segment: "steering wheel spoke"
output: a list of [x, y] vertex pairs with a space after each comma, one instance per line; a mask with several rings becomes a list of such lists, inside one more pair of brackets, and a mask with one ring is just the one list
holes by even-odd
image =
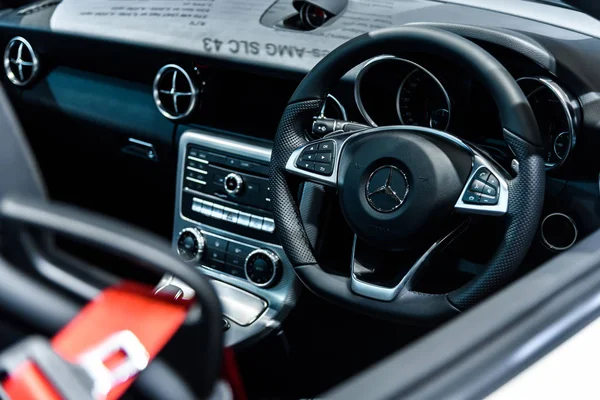
[[508, 183], [503, 174], [488, 160], [484, 156], [473, 150], [473, 164], [471, 172], [466, 184], [462, 190], [461, 194], [455, 205], [456, 210], [463, 213], [489, 215], [494, 216], [501, 216], [506, 214], [508, 208], [509, 188]]
[[320, 140], [316, 140], [295, 149], [292, 153], [286, 164], [286, 170], [287, 172], [300, 177], [306, 180], [332, 187], [337, 187], [338, 183], [337, 181], [338, 171], [341, 149], [345, 141], [350, 135], [350, 133], [341, 133], [328, 136]]
[[467, 219], [431, 245], [421, 254], [412, 258], [416, 260], [409, 267], [397, 283], [385, 286], [372, 282], [368, 282], [360, 278], [360, 271], [368, 268], [359, 261], [356, 256], [359, 240], [355, 234], [352, 250], [351, 273], [350, 288], [355, 294], [381, 301], [392, 301], [400, 294], [407, 291], [411, 291], [423, 272], [427, 267], [433, 256], [444, 250], [468, 228], [469, 220]]

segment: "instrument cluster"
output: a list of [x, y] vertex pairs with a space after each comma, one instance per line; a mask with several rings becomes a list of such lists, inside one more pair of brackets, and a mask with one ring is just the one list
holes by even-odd
[[[400, 125], [413, 125], [446, 131], [471, 142], [478, 143], [495, 153], [511, 157], [502, 139], [502, 129], [495, 106], [489, 95], [482, 86], [462, 74], [451, 66], [435, 65], [435, 72], [411, 60], [390, 55], [382, 55], [369, 60], [361, 66], [354, 83], [354, 96], [357, 107], [365, 121], [371, 126]], [[519, 85], [527, 97], [535, 114], [544, 142], [544, 153], [547, 170], [557, 168], [565, 162], [576, 144], [578, 101], [553, 80], [542, 76], [532, 76], [516, 79]]]

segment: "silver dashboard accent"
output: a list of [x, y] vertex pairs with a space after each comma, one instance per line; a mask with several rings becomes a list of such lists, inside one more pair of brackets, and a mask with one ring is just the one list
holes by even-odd
[[[347, 139], [361, 135], [377, 134], [378, 132], [393, 131], [408, 131], [425, 133], [448, 141], [464, 149], [472, 155], [472, 168], [470, 176], [455, 205], [455, 209], [460, 212], [466, 213], [499, 216], [505, 214], [508, 208], [508, 183], [499, 169], [480, 152], [460, 139], [446, 132], [418, 126], [388, 126], [361, 131], [346, 133], [332, 134], [321, 140], [313, 141], [294, 150], [286, 164], [286, 171], [318, 184], [334, 187], [338, 187], [338, 178], [339, 162]], [[497, 205], [466, 204], [461, 200], [467, 190], [471, 181], [474, 177], [477, 170], [484, 166], [499, 179], [499, 200]], [[306, 147], [326, 140], [333, 140], [335, 144], [333, 154], [335, 158], [333, 166], [333, 172], [331, 176], [325, 176], [301, 169], [296, 166], [296, 162]]]
[[[158, 71], [153, 82], [153, 95], [156, 106], [163, 116], [172, 120], [178, 120], [186, 117], [190, 115], [194, 109], [196, 104], [199, 91], [187, 71], [178, 65], [174, 64], [167, 64]], [[180, 91], [177, 86], [177, 79], [180, 74], [184, 77], [187, 85], [186, 91]], [[182, 110], [179, 109], [179, 98], [189, 98], [189, 105]], [[163, 103], [162, 96], [170, 96], [173, 105], [172, 109]], [[169, 90], [161, 89], [161, 85], [164, 79], [168, 79], [170, 74], [170, 86]]]
[[[239, 325], [244, 326], [248, 326], [258, 319], [267, 307], [268, 303], [259, 297], [226, 283], [212, 279], [211, 282], [217, 293], [223, 309], [223, 315]], [[180, 289], [182, 294], [181, 299], [188, 300], [194, 297], [194, 290], [180, 279], [168, 275], [163, 277], [159, 283], [154, 289], [154, 293], [158, 293], [168, 286], [174, 286]]]
[[[418, 67], [412, 71], [408, 74], [406, 76], [401, 83], [396, 96], [396, 108], [397, 114], [399, 119], [402, 124], [407, 124], [403, 119], [400, 107], [400, 102], [402, 90], [408, 79], [415, 73], [420, 69], [428, 75], [438, 86], [441, 90], [444, 96], [447, 106], [445, 110], [448, 112], [448, 120], [445, 127], [439, 130], [445, 131], [448, 128], [452, 114], [450, 98], [446, 89], [437, 78], [433, 74], [423, 67], [415, 63], [415, 65]], [[431, 123], [432, 118], [430, 118], [430, 127], [433, 128]], [[406, 62], [408, 60], [402, 60]]]
[[[271, 286], [277, 277], [279, 273], [280, 264], [281, 262], [279, 256], [275, 253], [269, 250], [259, 248], [249, 253], [245, 260], [244, 265], [244, 272], [247, 279], [255, 285], [259, 287], [267, 287]], [[257, 283], [253, 281], [248, 274], [247, 268], [248, 262], [252, 256], [257, 254], [262, 254], [266, 256], [270, 259], [273, 267], [273, 274], [267, 282], [263, 283]]]
[[185, 228], [179, 232], [177, 241], [183, 234], [188, 233], [193, 236], [197, 243], [198, 248], [196, 252], [192, 258], [188, 260], [184, 258], [180, 251], [179, 246], [176, 246], [178, 254], [183, 261], [187, 263], [197, 263], [201, 258], [203, 254], [206, 244], [206, 242], [201, 232], [196, 228]]
[[[457, 202], [455, 205], [455, 210], [463, 213], [478, 214], [494, 216], [501, 216], [507, 213], [508, 207], [508, 183], [504, 177], [504, 175], [491, 163], [481, 155], [474, 150], [473, 159], [473, 163], [471, 173], [464, 188], [463, 189]], [[463, 196], [468, 189], [477, 172], [480, 168], [487, 168], [499, 181], [498, 203], [495, 205], [471, 204], [465, 203], [463, 200]]]
[[[366, 193], [366, 198], [370, 206], [377, 211], [383, 213], [388, 213], [396, 210], [401, 207], [405, 200], [410, 188], [406, 174], [400, 168], [390, 165], [385, 165], [374, 170], [370, 175], [367, 181], [367, 184], [365, 188]], [[385, 209], [377, 205], [373, 198], [376, 195], [382, 193], [393, 199], [396, 203], [393, 207]], [[405, 186], [404, 193], [397, 193], [392, 187], [392, 176], [394, 171], [397, 171], [403, 177]], [[384, 169], [389, 169], [388, 175], [384, 184], [381, 186], [371, 189], [371, 183], [374, 175]]]
[[330, 94], [328, 94], [326, 100], [324, 101], [319, 114], [318, 118], [326, 118], [327, 99], [328, 100], [330, 100], [335, 103], [335, 105], [339, 108], [341, 115], [342, 113], [342, 118], [344, 121], [348, 121], [348, 118], [346, 109], [338, 99], [334, 96]]
[[[578, 235], [578, 230], [576, 225], [573, 219], [569, 216], [563, 213], [551, 213], [544, 218], [541, 223], [540, 228], [541, 239], [544, 244], [550, 249], [556, 251], [563, 251], [568, 249], [572, 247], [575, 243], [577, 239]], [[554, 217], [558, 217], [565, 218], [570, 225], [572, 226], [573, 230], [573, 237], [570, 243], [566, 246], [558, 246], [551, 243], [546, 237], [544, 231], [544, 227], [548, 219]]]
[[569, 94], [559, 85], [551, 79], [539, 76], [533, 77], [522, 77], [516, 80], [517, 82], [528, 81], [533, 81], [543, 85], [526, 94], [528, 98], [538, 91], [545, 87], [549, 89], [559, 101], [567, 119], [568, 133], [570, 136], [569, 146], [565, 154], [558, 163], [546, 163], [546, 169], [549, 170], [557, 168], [563, 165], [574, 148], [576, 143], [576, 132], [579, 120], [578, 117], [579, 104], [576, 98]]
[[[31, 82], [37, 75], [39, 71], [39, 60], [31, 44], [22, 37], [18, 36], [11, 39], [6, 46], [4, 54], [3, 62], [6, 75], [10, 82], [17, 86], [24, 86]], [[26, 70], [31, 67], [31, 71]]]
[[235, 287], [229, 284], [214, 280], [212, 282], [217, 292], [223, 308], [223, 314], [234, 322], [242, 326], [248, 326], [257, 320], [266, 309], [268, 305], [266, 301], [246, 291]]
[[[180, 146], [186, 145], [191, 143], [211, 148], [215, 150], [238, 154], [241, 156], [256, 159], [263, 162], [270, 162], [271, 156], [271, 146], [263, 143], [229, 135], [209, 131], [195, 130], [187, 130], [181, 137]], [[201, 161], [206, 163], [206, 159]]]
[[[365, 74], [374, 66], [381, 63], [389, 61], [395, 61], [408, 64], [427, 73], [441, 88], [447, 100], [449, 113], [451, 112], [450, 105], [450, 100], [447, 91], [435, 76], [419, 64], [409, 60], [390, 55], [381, 55], [370, 59], [365, 62], [360, 69], [356, 77], [354, 85], [354, 96], [357, 107], [363, 117], [368, 124], [374, 127], [378, 127], [377, 123], [372, 119], [366, 110], [360, 94], [362, 80]], [[399, 89], [396, 100], [396, 109], [401, 123], [403, 123], [399, 113], [398, 102]], [[401, 88], [406, 79], [405, 77], [400, 86]], [[407, 76], [411, 75], [414, 71], [413, 69]]]
[[258, 297], [266, 302], [267, 307], [257, 320], [248, 326], [243, 326], [231, 321], [231, 328], [225, 332], [225, 346], [241, 346], [252, 343], [279, 327], [283, 319], [295, 303], [298, 291], [302, 289], [302, 284], [297, 279], [291, 263], [280, 245], [275, 244], [244, 236], [222, 229], [211, 226], [210, 222], [202, 223], [183, 216], [181, 205], [184, 182], [184, 173], [187, 145], [196, 145], [217, 151], [235, 154], [245, 158], [269, 163], [271, 155], [271, 147], [268, 143], [209, 130], [194, 129], [184, 132], [179, 141], [175, 211], [172, 245], [174, 250], [176, 245], [176, 232], [188, 227], [195, 227], [201, 230], [204, 235], [218, 236], [232, 242], [241, 243], [254, 248], [263, 248], [271, 250], [281, 258], [281, 278], [277, 284], [267, 289], [258, 287], [248, 281], [207, 267], [199, 266], [198, 270], [211, 279], [233, 286]]
[[[241, 176], [239, 174], [235, 173], [229, 173], [224, 179], [224, 190], [228, 193], [232, 195], [236, 195], [236, 194], [240, 193], [243, 187], [243, 180]], [[227, 181], [231, 179], [231, 180], [235, 181], [235, 185], [236, 184], [234, 188], [229, 188], [227, 185]]]
[[396, 298], [403, 290], [408, 289], [411, 281], [428, 259], [438, 248], [441, 245], [451, 241], [463, 232], [468, 227], [468, 221], [465, 221], [445, 236], [434, 243], [413, 265], [399, 283], [392, 287], [385, 287], [360, 280], [355, 273], [356, 262], [355, 255], [357, 241], [357, 237], [355, 234], [351, 254], [352, 259], [351, 272], [351, 290], [355, 293], [363, 296], [382, 301], [390, 301]]

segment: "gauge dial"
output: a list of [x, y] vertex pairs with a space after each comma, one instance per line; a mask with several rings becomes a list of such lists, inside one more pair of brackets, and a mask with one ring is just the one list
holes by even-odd
[[544, 144], [544, 154], [546, 167], [549, 169], [554, 168], [562, 164], [568, 156], [574, 143], [574, 135], [573, 118], [568, 101], [568, 97], [560, 87], [553, 82], [542, 78], [524, 78], [519, 80], [519, 84], [526, 94], [536, 118]]
[[449, 97], [446, 91], [439, 81], [429, 72], [421, 68], [414, 68], [405, 78], [402, 82], [397, 94], [396, 104], [398, 116], [402, 124], [429, 127], [440, 130], [446, 130], [449, 124], [451, 115], [450, 102]]

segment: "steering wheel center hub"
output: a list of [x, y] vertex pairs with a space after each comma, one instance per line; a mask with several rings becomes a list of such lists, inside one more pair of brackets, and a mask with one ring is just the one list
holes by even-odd
[[471, 168], [471, 156], [465, 151], [446, 141], [421, 132], [380, 128], [364, 134], [358, 134], [348, 140], [342, 150], [338, 175], [341, 209], [346, 219], [356, 234], [364, 240], [378, 247], [400, 249], [410, 247], [412, 243], [433, 226], [450, 213], [465, 183]]
[[369, 204], [373, 209], [379, 212], [386, 213], [392, 212], [400, 208], [406, 199], [409, 191], [408, 177], [403, 170], [393, 165], [386, 165], [376, 169], [368, 178], [366, 186], [366, 197]]

